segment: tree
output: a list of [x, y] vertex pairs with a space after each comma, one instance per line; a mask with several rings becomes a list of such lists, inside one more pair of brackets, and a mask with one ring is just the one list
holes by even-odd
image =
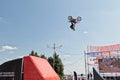
[[47, 58], [44, 54], [41, 54], [40, 57], [44, 59], [48, 59]]
[[52, 67], [54, 67], [53, 64], [54, 62], [52, 61], [54, 61], [52, 57], [48, 57], [48, 61]]
[[38, 52], [34, 52], [33, 49], [29, 55], [32, 56], [40, 57], [39, 56], [37, 53]]
[[34, 55], [34, 52], [33, 49], [29, 55]]
[[64, 72], [64, 67], [60, 58], [59, 59], [59, 55], [55, 52], [53, 55], [53, 67], [56, 72], [59, 76], [61, 80], [63, 80], [64, 74], [63, 70]]

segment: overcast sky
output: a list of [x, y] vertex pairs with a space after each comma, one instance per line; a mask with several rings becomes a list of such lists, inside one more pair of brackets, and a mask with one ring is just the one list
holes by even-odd
[[[65, 67], [65, 73], [72, 74], [73, 71], [75, 71], [80, 74], [80, 73], [84, 73], [84, 50], [87, 50], [87, 45], [92, 45], [96, 46], [109, 45], [116, 44], [120, 43], [120, 36], [119, 38], [120, 32], [120, 0], [67, 0], [0, 0], [0, 62], [1, 64], [6, 61], [29, 55], [29, 53], [33, 50], [39, 54], [44, 54], [47, 56], [52, 56], [53, 52], [52, 48], [54, 43], [56, 44], [56, 47], [63, 46], [60, 48], [56, 48], [56, 52], [60, 55], [60, 57], [62, 60]], [[78, 15], [82, 17], [82, 21], [78, 24], [76, 24], [76, 31], [73, 31], [69, 28], [70, 24], [67, 18], [69, 16], [73, 16], [75, 19]]]

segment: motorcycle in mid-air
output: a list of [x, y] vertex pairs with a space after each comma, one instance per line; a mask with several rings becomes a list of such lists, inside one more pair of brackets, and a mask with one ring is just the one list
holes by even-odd
[[81, 17], [79, 15], [76, 19], [71, 16], [68, 16], [68, 19], [71, 24], [70, 28], [74, 31], [75, 31], [75, 24], [80, 22], [81, 21]]

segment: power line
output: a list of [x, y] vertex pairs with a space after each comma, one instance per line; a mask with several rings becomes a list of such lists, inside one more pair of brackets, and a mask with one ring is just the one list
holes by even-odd
[[55, 54], [56, 51], [56, 48], [61, 48], [62, 46], [63, 45], [56, 46], [55, 42], [51, 48], [48, 44], [47, 47], [53, 49]]

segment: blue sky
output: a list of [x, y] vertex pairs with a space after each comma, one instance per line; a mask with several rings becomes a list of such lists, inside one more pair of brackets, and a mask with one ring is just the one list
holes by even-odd
[[[120, 36], [119, 38], [120, 32], [120, 4], [119, 6], [120, 1], [118, 0], [86, 0], [48, 0], [0, 0], [0, 63], [2, 63], [8, 60], [17, 58], [28, 55], [32, 50], [36, 51], [40, 56], [40, 54], [44, 54], [47, 56], [52, 56], [53, 52], [54, 51], [46, 46], [53, 47], [54, 42], [55, 43], [57, 47], [58, 46], [62, 45], [62, 48], [56, 49], [57, 52], [60, 56], [65, 66], [65, 73], [71, 74], [73, 70], [74, 71], [78, 73], [84, 73], [84, 50], [87, 50], [87, 45], [93, 45], [97, 46], [106, 45], [118, 44], [120, 41]], [[78, 15], [82, 17], [82, 21], [78, 24], [76, 24], [76, 31], [73, 31], [69, 28], [70, 24], [67, 19], [68, 16], [73, 16], [75, 19]]]

